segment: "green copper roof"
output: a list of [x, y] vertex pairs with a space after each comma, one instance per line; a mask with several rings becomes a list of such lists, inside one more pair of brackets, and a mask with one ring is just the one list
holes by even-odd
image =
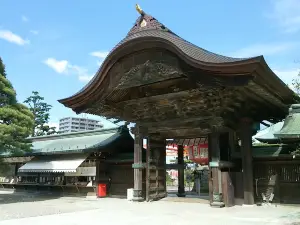
[[275, 137], [282, 139], [300, 139], [300, 104], [295, 104], [291, 106], [289, 110], [289, 114], [286, 118], [284, 122], [284, 124], [281, 130], [275, 133], [274, 134]]
[[121, 127], [119, 128], [105, 129], [89, 131], [81, 132], [77, 132], [64, 134], [43, 136], [30, 138], [32, 140], [33, 150], [29, 155], [37, 155], [60, 154], [80, 152], [111, 151], [117, 148], [129, 150], [133, 151], [133, 139], [129, 133], [128, 129]]
[[253, 153], [253, 157], [257, 158], [266, 157], [277, 157], [281, 155], [290, 155], [290, 152], [293, 151], [294, 148], [292, 146], [284, 145], [262, 145], [260, 146], [253, 146], [252, 149]]
[[255, 135], [252, 137], [260, 142], [266, 143], [270, 143], [271, 144], [280, 142], [280, 139], [274, 136], [274, 132], [275, 133], [279, 131], [280, 131], [283, 126], [284, 122], [278, 122], [278, 123], [271, 125], [271, 126], [264, 129], [260, 131]]

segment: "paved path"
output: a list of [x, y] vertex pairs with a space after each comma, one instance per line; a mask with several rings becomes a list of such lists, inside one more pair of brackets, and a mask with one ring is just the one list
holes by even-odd
[[248, 225], [277, 224], [283, 225], [300, 224], [300, 208], [279, 206], [243, 207], [239, 206], [235, 207], [219, 209], [211, 208], [206, 204], [163, 201], [148, 203], [131, 203], [126, 200], [116, 199], [97, 199], [99, 200], [68, 197], [60, 198], [36, 197], [9, 195], [0, 195], [0, 203], [5, 203], [0, 205], [0, 225], [15, 225], [19, 224], [26, 225], [30, 225], [34, 224], [39, 225], [79, 225], [90, 223], [96, 223], [108, 225], [116, 225], [120, 224], [125, 225], [158, 225], [162, 224], [183, 225], [207, 224], [212, 225]]

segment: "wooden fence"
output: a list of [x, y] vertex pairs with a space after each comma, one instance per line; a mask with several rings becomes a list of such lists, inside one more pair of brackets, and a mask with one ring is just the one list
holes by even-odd
[[262, 193], [268, 197], [272, 191], [274, 194], [274, 198], [273, 202], [288, 203], [300, 203], [300, 160], [281, 160], [283, 161], [273, 160], [275, 161], [269, 160], [271, 161], [254, 161], [254, 188], [257, 202], [262, 200]]

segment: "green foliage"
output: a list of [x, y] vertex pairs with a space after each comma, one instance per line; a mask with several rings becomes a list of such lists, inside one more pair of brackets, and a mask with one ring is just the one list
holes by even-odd
[[169, 183], [169, 185], [173, 183], [174, 180], [173, 180], [168, 172], [166, 172], [166, 181], [168, 185]]
[[[299, 79], [300, 75], [300, 71], [298, 74], [298, 78], [294, 79], [293, 78], [292, 84], [293, 88], [298, 96], [299, 98], [300, 92], [300, 81]], [[299, 146], [296, 150], [291, 153], [292, 155], [296, 156], [300, 156], [300, 148]]]
[[300, 155], [300, 145], [298, 144], [295, 150], [290, 153], [294, 156], [295, 156], [299, 157]]
[[300, 95], [300, 80], [299, 79], [300, 75], [300, 71], [298, 74], [298, 77], [292, 80], [292, 84], [293, 88], [298, 96]]
[[5, 66], [0, 56], [0, 74], [4, 77], [6, 78], [6, 75]]
[[4, 173], [9, 170], [9, 168], [8, 163], [4, 162], [3, 158], [0, 158], [0, 177], [2, 173]]
[[25, 103], [29, 105], [30, 110], [34, 116], [34, 126], [32, 130], [32, 136], [38, 136], [55, 134], [56, 132], [55, 127], [51, 127], [48, 125], [50, 117], [50, 111], [52, 107], [52, 106], [44, 102], [44, 97], [41, 97], [37, 91], [33, 91], [31, 96], [27, 98], [24, 102]]
[[11, 154], [21, 154], [25, 151], [30, 151], [31, 144], [26, 138], [30, 135], [33, 125], [33, 116], [29, 109], [25, 106], [17, 102], [16, 97], [16, 93], [12, 85], [6, 77], [5, 71], [5, 67], [1, 59], [0, 64], [0, 72], [5, 74], [5, 77], [0, 73], [0, 154], [4, 153]]
[[185, 172], [185, 180], [186, 182], [190, 182], [194, 181], [194, 177], [193, 172], [191, 169], [186, 169]]

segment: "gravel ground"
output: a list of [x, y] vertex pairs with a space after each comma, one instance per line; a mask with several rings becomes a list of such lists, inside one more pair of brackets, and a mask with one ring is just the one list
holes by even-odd
[[161, 201], [149, 203], [131, 203], [126, 200], [116, 199], [93, 199], [70, 197], [36, 196], [5, 193], [0, 193], [0, 225], [12, 225], [16, 224], [28, 225], [37, 224], [45, 225], [49, 224], [62, 225], [76, 225], [90, 223], [96, 220], [107, 225], [113, 225], [120, 224], [124, 225], [131, 224], [156, 225], [172, 223], [172, 225], [183, 224], [187, 225], [192, 224], [199, 224], [222, 225], [226, 224], [235, 225], [262, 225], [260, 224], [300, 225], [300, 207], [280, 206], [276, 207], [272, 206], [253, 206], [243, 207], [239, 206], [228, 208], [218, 209], [212, 208], [207, 204], [165, 201]]
[[46, 195], [22, 194], [16, 194], [4, 193], [4, 194], [0, 192], [0, 221], [10, 219], [48, 215], [65, 213], [82, 211], [94, 209], [101, 208], [101, 204], [97, 201], [90, 199], [86, 198], [72, 197], [63, 197]]

